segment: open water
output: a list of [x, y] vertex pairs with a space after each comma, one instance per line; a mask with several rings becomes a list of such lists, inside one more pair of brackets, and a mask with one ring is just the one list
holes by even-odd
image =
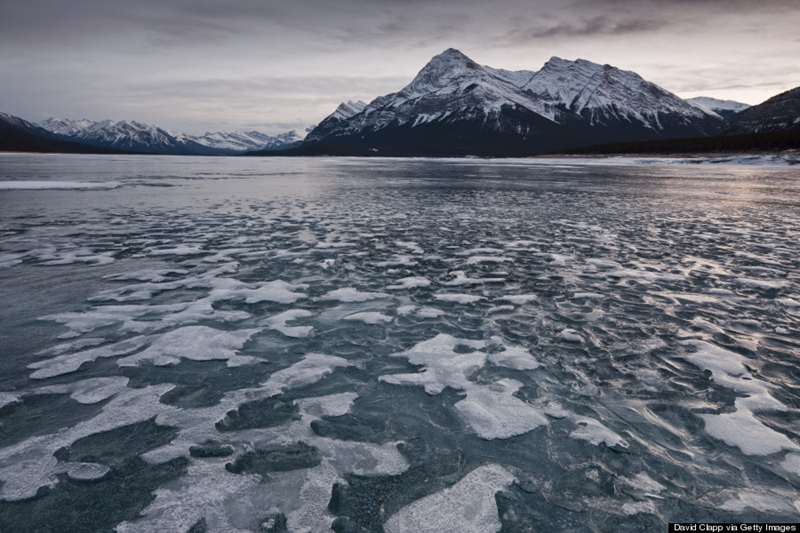
[[288, 159], [5, 155], [0, 163], [0, 532], [381, 532], [666, 531], [667, 522], [789, 522], [800, 520], [800, 180], [796, 167], [640, 163], [630, 160], [504, 160]]

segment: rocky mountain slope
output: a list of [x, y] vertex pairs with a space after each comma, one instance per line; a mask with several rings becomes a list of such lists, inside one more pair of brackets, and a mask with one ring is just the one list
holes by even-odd
[[800, 86], [777, 95], [756, 106], [751, 107], [739, 114], [725, 134], [741, 134], [777, 131], [800, 128]]
[[619, 141], [715, 135], [726, 126], [719, 114], [700, 109], [632, 72], [583, 60], [569, 61], [554, 57], [538, 71], [508, 71], [479, 65], [457, 50], [449, 49], [431, 60], [408, 85], [398, 92], [377, 98], [353, 114], [341, 113], [342, 106], [311, 132], [297, 153], [349, 153], [383, 155], [529, 155], [561, 148]]

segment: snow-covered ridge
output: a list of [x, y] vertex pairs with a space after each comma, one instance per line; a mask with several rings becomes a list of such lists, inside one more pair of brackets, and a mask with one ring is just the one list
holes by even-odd
[[730, 119], [745, 110], [752, 106], [731, 100], [724, 100], [708, 97], [694, 97], [686, 100], [689, 104], [713, 116], [718, 116], [722, 119]]
[[708, 97], [696, 97], [692, 98], [686, 99], [687, 102], [696, 107], [709, 113], [721, 110], [727, 110], [737, 112], [737, 113], [743, 111], [751, 106], [747, 104], [730, 100], [724, 100]]
[[177, 134], [178, 139], [187, 139], [205, 146], [222, 150], [241, 151], [246, 151], [280, 149], [304, 139], [295, 129], [290, 131], [273, 136], [257, 131], [235, 132], [208, 132], [201, 136], [196, 136], [185, 134]]
[[295, 130], [272, 136], [257, 131], [241, 132], [210, 132], [198, 137], [182, 133], [172, 133], [162, 128], [133, 121], [114, 121], [110, 120], [98, 121], [49, 118], [38, 125], [66, 140], [98, 146], [104, 146], [135, 151], [159, 153], [187, 153], [210, 154], [234, 153], [254, 150], [277, 149], [285, 147], [302, 139]]
[[696, 134], [714, 134], [722, 127], [723, 119], [716, 112], [703, 109], [644, 79], [635, 73], [581, 59], [571, 61], [553, 57], [538, 71], [512, 71], [479, 65], [458, 50], [451, 48], [432, 58], [406, 87], [397, 92], [376, 98], [357, 113], [347, 117], [341, 112], [345, 103], [309, 134], [308, 140], [317, 140], [330, 136], [336, 137], [360, 135], [365, 132], [373, 133], [386, 128], [407, 125], [415, 127], [428, 123], [453, 123], [457, 121], [482, 121], [487, 129], [516, 131], [523, 138], [536, 128], [529, 123], [510, 123], [499, 117], [505, 113], [534, 114], [556, 125], [620, 128], [643, 128], [657, 135], [674, 132], [675, 128], [689, 129]]
[[341, 103], [330, 117], [333, 117], [342, 120], [349, 118], [363, 111], [367, 104], [361, 100], [355, 101], [350, 100], [350, 101]]

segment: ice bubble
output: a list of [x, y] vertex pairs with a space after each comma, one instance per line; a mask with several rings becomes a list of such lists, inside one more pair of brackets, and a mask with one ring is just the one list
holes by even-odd
[[475, 469], [453, 486], [420, 499], [401, 509], [386, 521], [384, 528], [387, 533], [488, 533], [500, 531], [502, 527], [495, 498], [497, 492], [508, 487], [515, 481], [515, 477], [499, 465], [489, 464]]

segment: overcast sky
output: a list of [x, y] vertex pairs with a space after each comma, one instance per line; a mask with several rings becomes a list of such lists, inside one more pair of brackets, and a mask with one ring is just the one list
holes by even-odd
[[606, 63], [635, 72], [682, 97], [709, 96], [754, 104], [800, 84], [800, 0], [443, 0], [0, 0], [0, 110], [34, 122], [46, 118], [131, 119], [189, 133], [256, 129], [270, 133], [307, 128], [332, 112], [341, 101], [373, 98], [403, 88], [433, 55], [453, 46], [480, 64], [513, 70], [537, 70], [552, 56]]

